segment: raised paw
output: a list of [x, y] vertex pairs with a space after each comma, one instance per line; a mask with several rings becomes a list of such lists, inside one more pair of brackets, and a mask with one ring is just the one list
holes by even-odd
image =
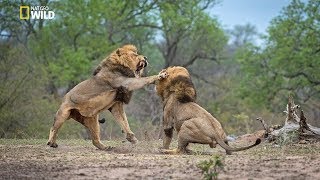
[[53, 148], [57, 148], [58, 146], [58, 144], [54, 142], [55, 143], [51, 142], [48, 142], [47, 145]]
[[166, 72], [166, 69], [164, 69], [160, 71], [158, 75], [158, 80], [161, 80], [166, 78], [170, 75]]

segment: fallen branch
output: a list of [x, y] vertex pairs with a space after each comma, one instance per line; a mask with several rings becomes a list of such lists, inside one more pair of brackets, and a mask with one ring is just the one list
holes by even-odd
[[[311, 141], [320, 141], [320, 128], [307, 124], [307, 118], [305, 117], [304, 112], [301, 107], [301, 106], [295, 104], [291, 95], [289, 95], [288, 102], [285, 112], [287, 115], [285, 122], [285, 123], [281, 128], [273, 126], [272, 127], [268, 127], [264, 120], [261, 117], [257, 118], [262, 124], [264, 128], [265, 132], [264, 137], [265, 138], [270, 142], [271, 142], [275, 141], [276, 143], [280, 141], [286, 141], [291, 143], [295, 142], [299, 142], [304, 141], [302, 142]], [[298, 116], [298, 112], [300, 112], [299, 114]]]

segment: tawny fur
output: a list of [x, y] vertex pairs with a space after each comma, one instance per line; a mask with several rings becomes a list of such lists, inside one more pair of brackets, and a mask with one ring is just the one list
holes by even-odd
[[[196, 98], [196, 92], [191, 80], [190, 76], [187, 70], [182, 67], [177, 66], [173, 67], [170, 67], [165, 70], [169, 75], [169, 77], [156, 83], [156, 89], [158, 94], [163, 100], [164, 111], [163, 124], [164, 136], [163, 143], [164, 153], [172, 154], [183, 153], [187, 153], [188, 151], [187, 147], [189, 143], [195, 143], [208, 144], [213, 148], [218, 144], [226, 150], [227, 154], [229, 154], [233, 151], [245, 150], [259, 144], [261, 140], [257, 139], [254, 145], [241, 148], [233, 148], [228, 145], [226, 135], [219, 121], [195, 102]], [[172, 139], [173, 130], [176, 130], [178, 134], [178, 148], [174, 150], [168, 150]]]
[[137, 141], [133, 133], [130, 129], [123, 107], [124, 103], [129, 103], [133, 90], [139, 89], [148, 84], [154, 83], [155, 81], [166, 77], [167, 73], [160, 73], [157, 75], [146, 77], [141, 77], [144, 68], [147, 64], [146, 57], [142, 55], [137, 55], [137, 48], [132, 45], [126, 45], [112, 52], [107, 58], [102, 61], [94, 71], [93, 76], [77, 85], [66, 94], [60, 107], [55, 116], [53, 125], [50, 130], [48, 145], [52, 147], [57, 147], [56, 139], [58, 130], [67, 119], [72, 118], [85, 126], [90, 132], [93, 144], [100, 149], [106, 149], [110, 148], [101, 143], [100, 138], [100, 129], [98, 121], [98, 114], [104, 110], [110, 110], [112, 114], [127, 136], [127, 140], [133, 143]]

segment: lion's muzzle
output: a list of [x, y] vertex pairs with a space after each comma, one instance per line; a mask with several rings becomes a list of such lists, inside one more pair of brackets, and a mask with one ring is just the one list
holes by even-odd
[[142, 60], [138, 63], [136, 71], [138, 72], [142, 69], [146, 67], [148, 64], [149, 63], [145, 60]]

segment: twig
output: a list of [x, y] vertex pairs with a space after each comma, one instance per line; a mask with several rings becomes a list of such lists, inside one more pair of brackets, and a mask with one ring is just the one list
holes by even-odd
[[263, 127], [265, 130], [266, 131], [264, 135], [265, 138], [269, 136], [270, 132], [270, 130], [266, 123], [265, 122], [261, 117], [259, 117], [255, 119], [259, 121], [262, 123]]

